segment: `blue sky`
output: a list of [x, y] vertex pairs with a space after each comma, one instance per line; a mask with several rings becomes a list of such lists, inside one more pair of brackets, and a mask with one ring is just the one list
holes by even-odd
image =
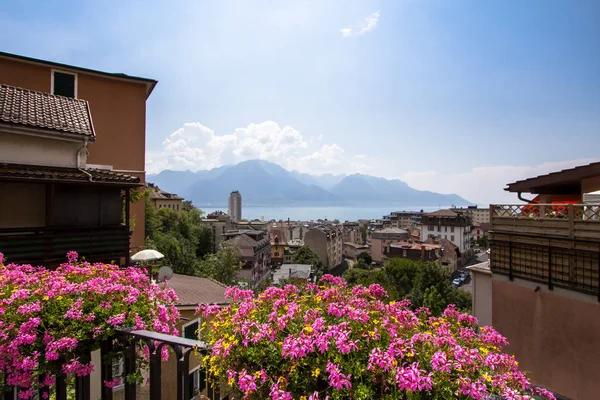
[[147, 170], [152, 173], [162, 169], [203, 169], [251, 158], [261, 158], [280, 163], [283, 167], [314, 173], [365, 173], [404, 180], [416, 188], [458, 193], [479, 204], [508, 199], [502, 192], [504, 184], [517, 179], [599, 159], [600, 150], [600, 2], [549, 0], [425, 0], [355, 1], [343, 0], [265, 1], [57, 1], [48, 2], [20, 0], [6, 3], [0, 10], [0, 48], [4, 51], [92, 68], [154, 78], [160, 82], [148, 101], [147, 134]]

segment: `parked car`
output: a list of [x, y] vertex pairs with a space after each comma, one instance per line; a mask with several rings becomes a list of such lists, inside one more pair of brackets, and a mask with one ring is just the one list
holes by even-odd
[[453, 286], [458, 287], [462, 284], [462, 280], [459, 278], [455, 278], [452, 282]]

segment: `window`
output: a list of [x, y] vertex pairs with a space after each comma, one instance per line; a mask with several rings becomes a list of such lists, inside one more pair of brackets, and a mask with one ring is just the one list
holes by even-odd
[[429, 226], [428, 229], [430, 231], [434, 231], [434, 226]]
[[196, 320], [191, 321], [183, 325], [182, 330], [182, 336], [187, 339], [198, 340], [200, 335], [199, 329], [200, 327], [200, 319], [196, 319]]
[[451, 233], [454, 233], [454, 227], [451, 227]]
[[56, 71], [52, 71], [52, 80], [51, 78], [52, 93], [56, 95], [68, 97], [75, 98], [77, 94], [77, 76], [74, 74], [63, 72]]
[[441, 228], [438, 224], [437, 229], [437, 231], [440, 232], [441, 230]]
[[454, 242], [455, 241], [455, 237], [453, 234], [451, 237], [451, 241]]
[[447, 235], [444, 235], [444, 239], [447, 239]]
[[178, 203], [176, 207], [177, 209], [178, 212], [180, 208], [180, 207]]
[[448, 228], [446, 227], [444, 227], [444, 232], [447, 232], [448, 230]]
[[189, 392], [190, 400], [197, 398], [206, 387], [206, 374], [203, 368], [199, 367], [191, 372], [190, 371], [189, 378]]

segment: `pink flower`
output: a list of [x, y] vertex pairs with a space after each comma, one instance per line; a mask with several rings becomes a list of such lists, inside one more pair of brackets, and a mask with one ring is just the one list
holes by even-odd
[[76, 263], [79, 257], [77, 252], [75, 251], [69, 251], [67, 254], [67, 259], [69, 263]]

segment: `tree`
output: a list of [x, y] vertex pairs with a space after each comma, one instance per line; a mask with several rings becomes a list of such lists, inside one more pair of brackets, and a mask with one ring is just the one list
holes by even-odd
[[482, 249], [488, 249], [489, 247], [489, 238], [486, 236], [482, 236], [481, 238], [477, 240], [477, 245]]
[[364, 246], [367, 242], [367, 236], [368, 238], [367, 231], [367, 226], [365, 225], [361, 225], [359, 229], [361, 234], [362, 243]]
[[361, 261], [362, 260], [367, 265], [371, 265], [372, 261], [373, 261], [371, 255], [370, 256], [369, 252], [364, 252], [360, 254], [359, 254], [357, 258], [357, 261]]
[[317, 269], [321, 269], [322, 265], [317, 254], [312, 251], [308, 246], [302, 246], [296, 253], [293, 258], [293, 263], [300, 264], [307, 264], [311, 265]]
[[227, 285], [233, 285], [237, 283], [237, 271], [241, 269], [242, 264], [240, 260], [241, 255], [241, 251], [237, 245], [226, 241], [221, 244], [217, 253], [207, 255], [200, 263], [199, 272], [200, 276], [208, 277]]

